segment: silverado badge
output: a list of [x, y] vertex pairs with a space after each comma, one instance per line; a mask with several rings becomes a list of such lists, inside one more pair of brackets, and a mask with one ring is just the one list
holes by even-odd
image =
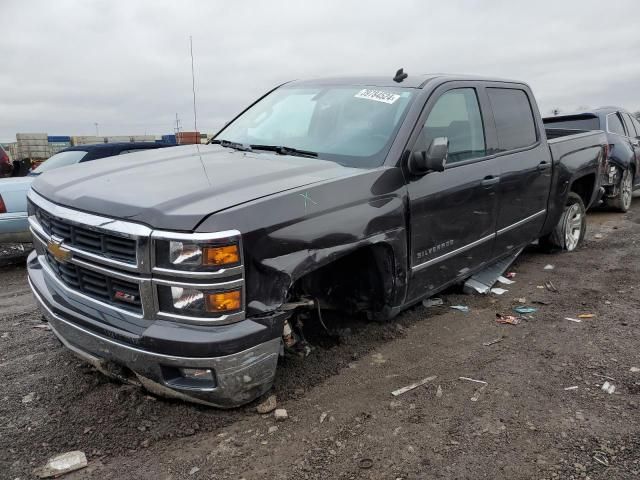
[[62, 263], [66, 263], [70, 260], [72, 255], [70, 250], [62, 246], [63, 239], [52, 237], [47, 244], [47, 249], [52, 256], [58, 261]]

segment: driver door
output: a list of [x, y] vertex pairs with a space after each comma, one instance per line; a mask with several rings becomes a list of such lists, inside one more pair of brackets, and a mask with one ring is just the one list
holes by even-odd
[[481, 108], [482, 91], [467, 82], [459, 82], [459, 88], [450, 88], [433, 94], [426, 105], [422, 128], [412, 149], [413, 152], [426, 150], [434, 138], [447, 137], [449, 141], [448, 157], [444, 172], [430, 172], [409, 179], [408, 190], [410, 206], [411, 274], [409, 299], [418, 299], [471, 273], [491, 261], [495, 239], [500, 171], [497, 161], [488, 154], [486, 137], [488, 129], [486, 119], [491, 118], [488, 110]]

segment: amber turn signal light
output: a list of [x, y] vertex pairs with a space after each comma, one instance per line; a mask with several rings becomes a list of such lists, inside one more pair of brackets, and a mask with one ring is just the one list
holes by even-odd
[[237, 245], [226, 245], [228, 246], [208, 247], [204, 247], [203, 265], [216, 266], [239, 263], [240, 259], [239, 251]]
[[240, 310], [241, 306], [241, 293], [238, 289], [233, 291], [214, 293], [206, 293], [206, 299], [207, 311], [217, 313]]

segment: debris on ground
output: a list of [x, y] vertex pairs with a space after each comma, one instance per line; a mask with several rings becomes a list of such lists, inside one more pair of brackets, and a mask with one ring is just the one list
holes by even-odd
[[470, 401], [475, 402], [477, 402], [479, 399], [480, 395], [487, 387], [486, 383], [485, 385], [484, 385], [476, 390], [473, 395], [470, 399]]
[[600, 374], [594, 373], [593, 372], [593, 376], [601, 378], [606, 378], [604, 379], [615, 381], [616, 379], [612, 377]]
[[469, 307], [464, 305], [453, 305], [455, 306], [451, 306], [450, 308], [463, 312], [469, 312]]
[[579, 313], [578, 318], [583, 319], [588, 319], [593, 318], [596, 316], [593, 314], [580, 314]]
[[328, 412], [322, 412], [319, 418], [319, 423], [322, 424], [328, 415]]
[[517, 298], [516, 300], [518, 303], [522, 303], [523, 304], [527, 302], [527, 301], [526, 297], [519, 297], [521, 298]]
[[498, 295], [501, 295], [507, 292], [508, 292], [508, 290], [497, 287], [495, 288], [491, 288], [490, 292]]
[[601, 451], [596, 451], [593, 456], [592, 458], [597, 462], [606, 467], [610, 466], [609, 465], [609, 461], [605, 453]]
[[443, 394], [443, 391], [440, 385], [438, 385], [437, 388], [436, 392], [436, 396], [437, 398], [441, 398]]
[[85, 453], [81, 451], [72, 451], [52, 457], [48, 460], [45, 466], [37, 468], [33, 472], [38, 478], [49, 478], [54, 477], [86, 467], [88, 463]]
[[551, 281], [546, 281], [544, 287], [545, 288], [550, 291], [556, 293], [560, 292], [559, 291]]
[[48, 331], [52, 330], [51, 329], [51, 327], [47, 324], [40, 324], [36, 325], [33, 325], [32, 328], [36, 329], [40, 329]]
[[498, 277], [497, 281], [502, 284], [509, 285], [515, 283], [515, 281], [509, 279], [503, 276], [499, 276], [501, 277]]
[[547, 301], [541, 300], [532, 300], [533, 305], [534, 304], [545, 305], [549, 305], [552, 303]]
[[566, 320], [577, 323], [581, 323], [581, 320], [579, 319], [577, 319], [569, 317], [565, 317], [565, 321]]
[[271, 434], [276, 433], [274, 432], [278, 431], [278, 427], [276, 426], [270, 426], [268, 429], [268, 433]]
[[274, 413], [274, 418], [275, 416], [276, 421], [283, 421], [287, 419], [288, 418], [288, 414], [286, 409], [276, 409]]
[[529, 314], [537, 312], [537, 308], [528, 306], [518, 306], [513, 308], [513, 309], [516, 313], [523, 314]]
[[615, 385], [614, 385], [607, 381], [605, 381], [601, 387], [601, 389], [609, 394], [613, 394], [614, 393], [616, 389]]
[[459, 380], [463, 380], [472, 382], [479, 383], [487, 385], [488, 383], [488, 382], [471, 378], [467, 377], [459, 377]]
[[276, 409], [277, 405], [277, 399], [275, 395], [270, 395], [270, 396], [258, 405], [257, 404], [256, 411], [260, 414], [267, 414], [271, 412]]
[[600, 233], [596, 233], [594, 236], [595, 239], [601, 239], [605, 236], [604, 235]]
[[416, 388], [425, 384], [437, 378], [438, 377], [434, 375], [426, 378], [414, 383], [409, 385], [393, 391], [393, 392], [390, 393], [394, 396], [398, 396]]
[[430, 307], [439, 306], [444, 304], [443, 299], [441, 298], [435, 297], [437, 298], [432, 298], [426, 299], [422, 301], [423, 306], [428, 308]]
[[640, 367], [631, 367], [629, 372], [636, 373], [640, 372]]
[[565, 391], [576, 390], [578, 389], [578, 386], [570, 386], [572, 387], [568, 387], [564, 388]]
[[550, 264], [548, 264], [542, 269], [547, 270], [553, 270], [555, 268], [554, 265]]
[[201, 470], [197, 467], [194, 467], [189, 471], [189, 475], [193, 475], [199, 471]]
[[22, 403], [29, 403], [33, 401], [35, 397], [35, 392], [31, 392], [26, 395], [22, 397]]
[[369, 458], [363, 458], [359, 460], [358, 464], [360, 469], [370, 469], [373, 465], [373, 460]]
[[521, 319], [522, 318], [511, 315], [505, 315], [498, 313], [496, 313], [496, 322], [502, 324], [506, 324], [517, 325], [521, 323]]
[[502, 341], [504, 337], [499, 337], [492, 340], [485, 342], [483, 342], [482, 346], [489, 346], [493, 345]]
[[509, 272], [505, 274], [505, 277], [509, 279], [512, 279], [517, 275], [516, 272]]

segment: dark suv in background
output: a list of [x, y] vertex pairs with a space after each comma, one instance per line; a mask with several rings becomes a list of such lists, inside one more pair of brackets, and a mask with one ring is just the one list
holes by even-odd
[[640, 123], [632, 114], [622, 108], [614, 107], [602, 107], [591, 111], [561, 115], [544, 118], [545, 125], [550, 128], [589, 130], [605, 130], [609, 142], [608, 167], [608, 177], [605, 182], [606, 192], [604, 198], [606, 204], [621, 211], [625, 212], [630, 208], [633, 189], [640, 187], [640, 175], [636, 175], [640, 161]]

